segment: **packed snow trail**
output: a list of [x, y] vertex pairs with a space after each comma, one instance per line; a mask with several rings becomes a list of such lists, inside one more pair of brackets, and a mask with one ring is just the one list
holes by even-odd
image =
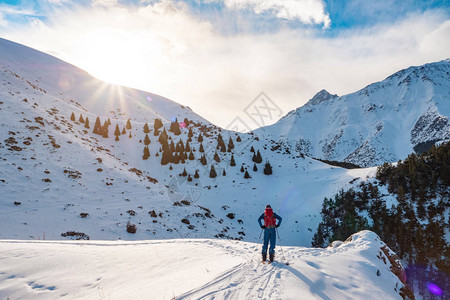
[[365, 231], [355, 235], [351, 241], [325, 249], [294, 247], [284, 247], [285, 256], [289, 257], [290, 265], [286, 265], [276, 260], [273, 264], [261, 264], [260, 259], [261, 245], [231, 240], [170, 240], [131, 242], [91, 241], [73, 242], [0, 240], [0, 299], [209, 299], [401, 299], [399, 292], [404, 285], [390, 270], [389, 260], [380, 249], [384, 245], [373, 232]]

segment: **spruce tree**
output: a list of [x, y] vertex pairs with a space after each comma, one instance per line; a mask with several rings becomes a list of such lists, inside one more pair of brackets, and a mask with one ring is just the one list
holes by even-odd
[[163, 151], [161, 158], [161, 165], [166, 165], [171, 162], [173, 161], [172, 153], [170, 149], [168, 148]]
[[258, 171], [258, 169], [256, 165], [257, 164], [254, 164], [253, 171], [256, 172]]
[[196, 170], [194, 176], [194, 178], [198, 179], [200, 177], [198, 171], [199, 170]]
[[144, 133], [147, 134], [150, 132], [149, 128], [147, 123], [146, 122], [143, 128]]
[[130, 130], [129, 134], [129, 138], [132, 138], [132, 135]]
[[254, 153], [255, 155], [255, 151], [253, 146], [251, 146], [250, 152]]
[[85, 123], [84, 127], [88, 129], [90, 129], [90, 126], [88, 117], [86, 117], [85, 122]]
[[183, 177], [186, 177], [187, 176], [187, 172], [185, 168], [184, 167], [182, 174]]
[[132, 125], [131, 124], [130, 119], [128, 119], [126, 125], [126, 129], [128, 130], [132, 129]]
[[218, 176], [217, 175], [216, 171], [214, 167], [214, 165], [211, 165], [210, 173], [209, 176], [210, 178], [214, 178]]
[[234, 155], [232, 155], [230, 163], [230, 166], [236, 166], [236, 161], [235, 163]]
[[102, 133], [102, 137], [104, 138], [108, 138], [109, 134], [108, 133], [109, 129], [108, 131], [108, 125], [106, 124], [102, 127], [101, 131]]
[[151, 142], [151, 141], [147, 134], [146, 134], [144, 139], [144, 143], [147, 147]]
[[198, 142], [201, 143], [203, 142], [203, 137], [201, 133], [200, 133], [198, 137]]
[[236, 139], [237, 142], [241, 142], [242, 141], [239, 135], [238, 135]]
[[179, 124], [176, 118], [175, 121], [171, 123], [169, 131], [173, 132], [176, 135], [180, 135], [181, 133]]
[[126, 133], [126, 131], [125, 126], [122, 131], [122, 135], [125, 135]]
[[244, 178], [247, 179], [251, 178], [247, 170], [245, 170]]
[[267, 161], [264, 168], [263, 173], [266, 175], [271, 175], [272, 173], [272, 167], [268, 161]]
[[187, 180], [188, 182], [192, 182], [193, 179], [192, 178], [190, 174], [189, 173]]
[[76, 117], [75, 119], [75, 115], [73, 111], [70, 118], [71, 121], [75, 121]]
[[185, 123], [186, 129], [190, 124], [190, 123], [189, 119], [186, 118], [188, 117], [185, 117], [183, 122]]
[[224, 168], [223, 170], [223, 174], [221, 175], [226, 176], [226, 172]]
[[199, 148], [199, 152], [203, 153], [204, 151], [203, 144], [201, 143]]
[[258, 149], [256, 156], [255, 153], [252, 158], [252, 161], [256, 163], [260, 163], [262, 162], [262, 158], [260, 153]]
[[93, 132], [95, 134], [100, 134], [101, 125], [100, 118], [97, 116], [94, 127]]
[[216, 162], [220, 162], [220, 158], [217, 153], [216, 151], [214, 155], [214, 159]]
[[202, 165], [206, 165], [207, 164], [207, 160], [205, 155], [202, 155], [200, 159], [200, 161]]
[[114, 134], [116, 137], [115, 141], [119, 141], [119, 137], [121, 133], [120, 129], [119, 128], [118, 124], [116, 124], [116, 126]]
[[155, 118], [154, 125], [154, 130], [157, 131], [162, 127], [163, 127], [163, 123], [162, 123], [161, 119], [157, 118], [156, 120]]
[[108, 126], [112, 124], [110, 118], [107, 119], [107, 124]]
[[189, 160], [194, 160], [195, 158], [193, 152], [191, 151], [189, 155]]
[[228, 144], [228, 152], [229, 152], [233, 151], [231, 150], [234, 149], [234, 144], [232, 139], [230, 136]]
[[150, 154], [148, 146], [145, 146], [144, 149], [143, 155], [143, 159], [145, 160], [149, 159], [147, 158], [150, 157]]
[[80, 114], [79, 121], [80, 123], [84, 123], [84, 120], [82, 114]]
[[244, 171], [244, 167], [245, 166], [241, 165], [240, 172], [244, 172], [245, 170]]
[[187, 142], [184, 149], [185, 152], [190, 152], [191, 150], [191, 148], [188, 140]]

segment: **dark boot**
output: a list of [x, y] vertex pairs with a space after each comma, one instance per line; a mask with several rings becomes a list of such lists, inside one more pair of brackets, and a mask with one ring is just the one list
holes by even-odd
[[269, 253], [269, 258], [270, 262], [273, 262], [274, 260], [274, 254]]
[[266, 253], [262, 253], [262, 261], [266, 261], [267, 258], [267, 254]]

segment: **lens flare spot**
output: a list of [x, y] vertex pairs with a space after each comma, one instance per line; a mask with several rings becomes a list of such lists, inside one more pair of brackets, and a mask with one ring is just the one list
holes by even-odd
[[186, 128], [186, 124], [184, 122], [180, 122], [179, 124], [181, 128]]
[[443, 293], [441, 289], [438, 285], [431, 283], [430, 282], [427, 286], [430, 292], [436, 295], [442, 295]]

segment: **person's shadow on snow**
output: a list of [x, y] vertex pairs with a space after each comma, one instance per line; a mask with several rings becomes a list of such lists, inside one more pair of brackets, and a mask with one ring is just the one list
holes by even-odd
[[299, 271], [295, 269], [290, 266], [283, 264], [279, 263], [279, 267], [287, 270], [304, 282], [309, 286], [311, 293], [315, 294], [322, 298], [323, 299], [328, 300], [332, 300], [331, 298], [326, 295], [323, 291], [325, 287], [324, 281], [322, 280], [316, 281], [318, 282], [313, 282], [304, 275]]

